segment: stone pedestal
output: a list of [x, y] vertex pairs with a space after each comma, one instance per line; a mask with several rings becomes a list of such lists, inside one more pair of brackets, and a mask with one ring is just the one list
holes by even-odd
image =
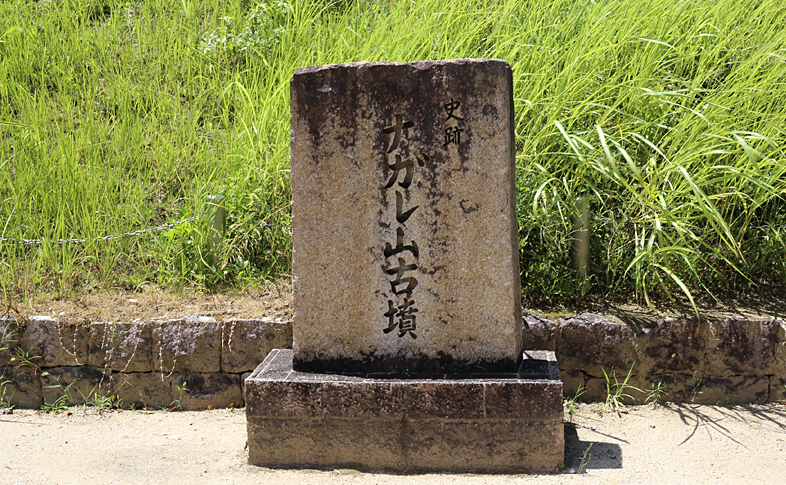
[[327, 374], [294, 372], [292, 350], [273, 350], [246, 381], [249, 463], [269, 467], [361, 468], [365, 470], [406, 471], [503, 472], [557, 472], [563, 467], [564, 444], [562, 386], [553, 352], [526, 352], [517, 373], [457, 375]]

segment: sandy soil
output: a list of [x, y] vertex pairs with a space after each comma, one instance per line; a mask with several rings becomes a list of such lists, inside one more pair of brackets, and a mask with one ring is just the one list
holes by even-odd
[[597, 405], [582, 405], [566, 426], [566, 471], [558, 475], [503, 475], [445, 474], [401, 475], [364, 473], [353, 470], [274, 470], [247, 465], [245, 418], [242, 410], [168, 413], [164, 412], [108, 411], [99, 413], [91, 409], [71, 408], [69, 414], [54, 415], [24, 410], [0, 416], [0, 481], [7, 484], [178, 484], [182, 483], [267, 484], [462, 484], [663, 483], [782, 483], [786, 472], [786, 407], [781, 405], [726, 407], [692, 405], [642, 406], [629, 408], [629, 414], [597, 413]]
[[267, 320], [283, 322], [292, 320], [292, 294], [291, 285], [286, 282], [271, 284], [253, 291], [213, 294], [188, 291], [172, 292], [150, 287], [138, 292], [127, 292], [123, 291], [87, 293], [55, 300], [44, 297], [16, 305], [3, 313], [25, 317], [36, 315], [43, 315], [65, 320], [97, 321], [106, 322], [129, 322], [139, 319], [145, 321], [174, 319], [189, 316], [209, 316], [218, 320], [262, 318]]
[[[218, 320], [256, 318], [285, 322], [292, 320], [292, 291], [291, 282], [285, 280], [253, 290], [215, 294], [190, 291], [172, 292], [149, 286], [138, 292], [116, 291], [92, 292], [56, 299], [44, 296], [5, 308], [6, 304], [0, 305], [0, 313], [21, 316], [45, 315], [65, 320], [119, 322], [127, 322], [137, 320], [162, 320], [194, 316], [210, 316]], [[651, 325], [661, 318], [695, 314], [693, 308], [685, 301], [656, 301], [657, 311], [652, 310], [642, 303], [624, 299], [617, 301], [597, 297], [567, 305], [559, 304], [534, 306], [524, 301], [524, 312], [543, 316], [554, 321], [561, 317], [570, 317], [583, 312], [598, 313], [613, 322], [629, 324], [635, 331]], [[735, 315], [786, 320], [786, 296], [773, 294], [724, 299], [720, 302], [707, 298], [697, 301], [701, 316], [711, 318], [725, 318]]]

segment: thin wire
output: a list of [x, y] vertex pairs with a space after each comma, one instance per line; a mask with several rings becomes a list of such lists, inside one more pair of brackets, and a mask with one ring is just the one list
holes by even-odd
[[[206, 213], [201, 215], [192, 217], [171, 223], [126, 233], [109, 235], [97, 238], [71, 239], [61, 239], [56, 242], [60, 245], [67, 244], [83, 244], [87, 242], [102, 241], [118, 239], [125, 237], [131, 237], [154, 232], [170, 229], [186, 223], [191, 222], [206, 216]], [[10, 242], [34, 245], [39, 245], [45, 242], [41, 239], [19, 239], [0, 237], [0, 242]]]
[[[786, 228], [786, 224], [781, 224], [778, 225], [749, 226], [746, 230], [746, 232], [751, 231], [762, 231], [776, 229]], [[601, 222], [615, 225], [618, 227], [623, 225], [629, 227], [634, 226], [634, 223], [616, 221], [612, 219], [601, 217], [592, 217], [593, 220]], [[684, 226], [696, 232], [712, 232], [714, 229], [702, 228], [695, 226]], [[676, 230], [675, 228], [668, 226], [661, 226], [661, 230], [668, 232], [672, 232]], [[650, 224], [649, 229], [655, 228]]]

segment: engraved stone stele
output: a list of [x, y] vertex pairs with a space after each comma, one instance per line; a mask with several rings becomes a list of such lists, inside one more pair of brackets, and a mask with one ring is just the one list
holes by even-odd
[[305, 371], [468, 372], [514, 371], [521, 358], [521, 322], [513, 131], [511, 69], [504, 60], [461, 60], [405, 64], [363, 63], [298, 69], [291, 82], [294, 312], [294, 368]]
[[359, 63], [299, 68], [291, 81], [291, 157], [294, 295], [293, 350], [273, 350], [245, 382], [250, 463], [267, 466], [360, 466], [364, 468], [398, 470], [557, 471], [563, 462], [562, 386], [553, 352], [523, 353], [515, 187], [512, 78], [510, 66], [502, 60], [460, 59], [409, 63]]

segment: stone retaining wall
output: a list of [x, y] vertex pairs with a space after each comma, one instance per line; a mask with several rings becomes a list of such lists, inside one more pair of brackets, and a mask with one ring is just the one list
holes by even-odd
[[553, 322], [530, 314], [524, 317], [525, 337], [524, 348], [555, 350], [566, 397], [573, 397], [581, 387], [584, 391], [580, 399], [590, 401], [605, 400], [610, 389], [613, 394], [627, 381], [628, 386], [620, 392], [630, 395], [625, 401], [642, 403], [660, 386], [660, 400], [709, 404], [732, 404], [778, 402], [786, 400], [786, 326], [779, 320], [736, 317], [711, 321], [686, 318], [660, 320], [653, 325], [635, 332], [628, 325], [613, 323], [597, 315], [587, 313]]
[[[243, 406], [243, 381], [273, 348], [292, 348], [292, 324], [251, 320], [230, 320], [222, 322], [204, 316], [165, 321], [118, 323], [60, 321], [49, 317], [33, 317], [23, 320], [0, 318], [0, 335], [10, 335], [0, 352], [1, 398], [20, 408], [36, 408], [66, 395], [65, 402], [79, 404], [103, 396], [117, 395], [126, 406], [169, 407], [178, 401], [183, 409]], [[627, 401], [644, 402], [652, 389], [662, 388], [661, 400], [717, 404], [762, 403], [786, 400], [786, 326], [779, 320], [736, 318], [714, 321], [690, 319], [662, 320], [650, 327], [636, 332], [628, 326], [611, 322], [598, 315], [584, 314], [552, 321], [529, 314], [524, 317], [524, 349], [556, 351], [566, 397], [574, 397], [579, 388], [585, 389], [580, 400], [606, 400], [608, 375], [612, 394], [630, 376], [622, 393], [630, 396]], [[26, 366], [11, 360], [19, 349], [30, 358]]]
[[[291, 324], [251, 320], [231, 320], [222, 322], [206, 317], [192, 317], [169, 321], [117, 323], [63, 322], [47, 317], [32, 317], [26, 320], [0, 319], [0, 335], [9, 335], [0, 354], [0, 371], [5, 382], [3, 399], [20, 408], [36, 408], [64, 396], [67, 403], [81, 404], [101, 396], [117, 395], [126, 406], [161, 408], [179, 404], [183, 409], [194, 410], [216, 407], [243, 407], [242, 382], [273, 348], [291, 348], [292, 338]], [[30, 359], [21, 365], [16, 349], [21, 349]]]

